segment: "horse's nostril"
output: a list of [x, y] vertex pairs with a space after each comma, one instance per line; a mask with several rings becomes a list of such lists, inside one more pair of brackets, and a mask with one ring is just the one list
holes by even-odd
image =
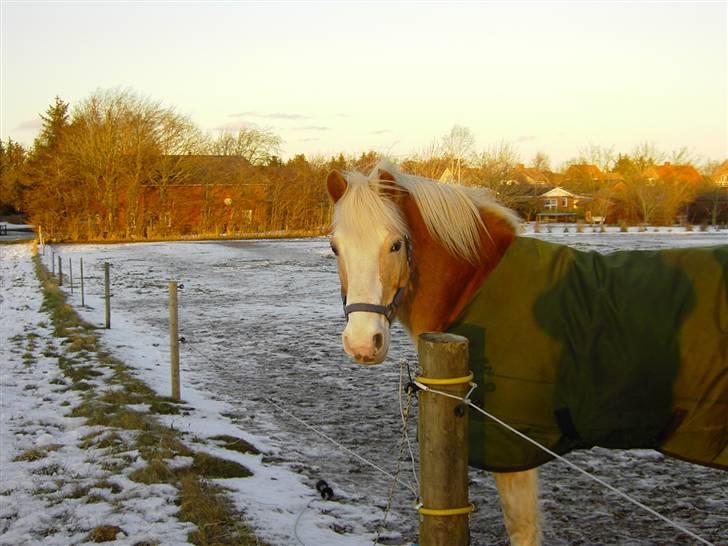
[[382, 349], [381, 348], [383, 344], [383, 338], [382, 334], [378, 333], [373, 336], [373, 340], [376, 350]]

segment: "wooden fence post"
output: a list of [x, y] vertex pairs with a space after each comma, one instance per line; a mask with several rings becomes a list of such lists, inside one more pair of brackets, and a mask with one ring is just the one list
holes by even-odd
[[59, 254], [58, 259], [58, 286], [62, 286], [63, 284], [62, 262], [62, 258]]
[[80, 258], [80, 278], [81, 300], [81, 306], [85, 308], [85, 300], [84, 281], [83, 260], [83, 258]]
[[71, 294], [75, 293], [74, 292], [73, 277], [72, 263], [72, 259], [73, 258], [69, 257], [69, 282]]
[[[465, 546], [469, 544], [469, 515], [471, 508], [468, 498], [468, 407], [457, 400], [422, 390], [419, 395], [418, 433], [420, 449], [420, 498], [422, 505], [420, 509], [420, 546]], [[419, 362], [424, 374], [417, 380], [433, 389], [464, 397], [469, 390], [468, 341], [464, 337], [442, 333], [426, 333], [419, 336], [418, 349]]]
[[52, 249], [51, 254], [51, 260], [52, 272], [52, 276], [55, 276], [55, 253]]
[[105, 300], [105, 328], [110, 329], [111, 318], [110, 301], [110, 266], [109, 262], [104, 262], [104, 278]]
[[178, 401], [180, 400], [180, 381], [179, 358], [178, 312], [177, 282], [169, 281], [169, 325], [170, 347], [171, 380], [172, 398]]

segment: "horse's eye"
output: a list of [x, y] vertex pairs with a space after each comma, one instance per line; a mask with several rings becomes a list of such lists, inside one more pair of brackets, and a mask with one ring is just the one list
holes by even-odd
[[392, 245], [390, 249], [390, 252], [398, 252], [401, 250], [402, 246], [402, 241], [400, 240], [396, 240]]
[[329, 246], [331, 246], [331, 249], [334, 255], [338, 256], [339, 252], [337, 247], [333, 243]]

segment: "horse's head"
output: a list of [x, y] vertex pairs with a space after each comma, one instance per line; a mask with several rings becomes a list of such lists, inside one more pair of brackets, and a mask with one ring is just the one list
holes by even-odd
[[335, 204], [331, 248], [337, 258], [347, 324], [342, 336], [344, 350], [357, 362], [363, 364], [380, 364], [387, 355], [390, 341], [390, 326], [407, 286], [410, 274], [410, 253], [408, 233], [396, 202], [402, 196], [393, 176], [380, 169], [377, 176], [367, 177], [354, 173], [347, 178], [335, 171], [328, 176], [327, 184], [328, 192]]
[[328, 191], [334, 203], [332, 249], [337, 256], [347, 324], [342, 336], [344, 349], [353, 359], [362, 364], [380, 364], [387, 355], [390, 338], [390, 326], [402, 301], [406, 299], [398, 315], [411, 335], [444, 329], [457, 315], [488, 273], [497, 263], [515, 236], [519, 220], [512, 212], [498, 204], [483, 189], [441, 184], [433, 180], [403, 173], [387, 161], [382, 159], [368, 176], [355, 172], [344, 175], [332, 171], [327, 180]]

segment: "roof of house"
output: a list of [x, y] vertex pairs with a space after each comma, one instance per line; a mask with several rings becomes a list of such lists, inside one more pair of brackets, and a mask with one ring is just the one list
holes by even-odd
[[572, 164], [564, 173], [566, 179], [575, 179], [582, 178], [598, 179], [602, 178], [602, 172], [596, 165], [590, 164]]
[[540, 185], [548, 184], [550, 181], [549, 172], [533, 167], [526, 167], [522, 164], [518, 164], [516, 167], [516, 173], [521, 175], [526, 183]]
[[669, 162], [666, 162], [662, 165], [655, 165], [654, 169], [657, 173], [659, 179], [663, 180], [669, 180], [671, 179], [677, 181], [698, 184], [702, 182], [703, 178], [692, 165], [674, 165]]
[[569, 197], [578, 198], [578, 196], [559, 186], [558, 186], [540, 195], [539, 197], [549, 198], [552, 197]]

